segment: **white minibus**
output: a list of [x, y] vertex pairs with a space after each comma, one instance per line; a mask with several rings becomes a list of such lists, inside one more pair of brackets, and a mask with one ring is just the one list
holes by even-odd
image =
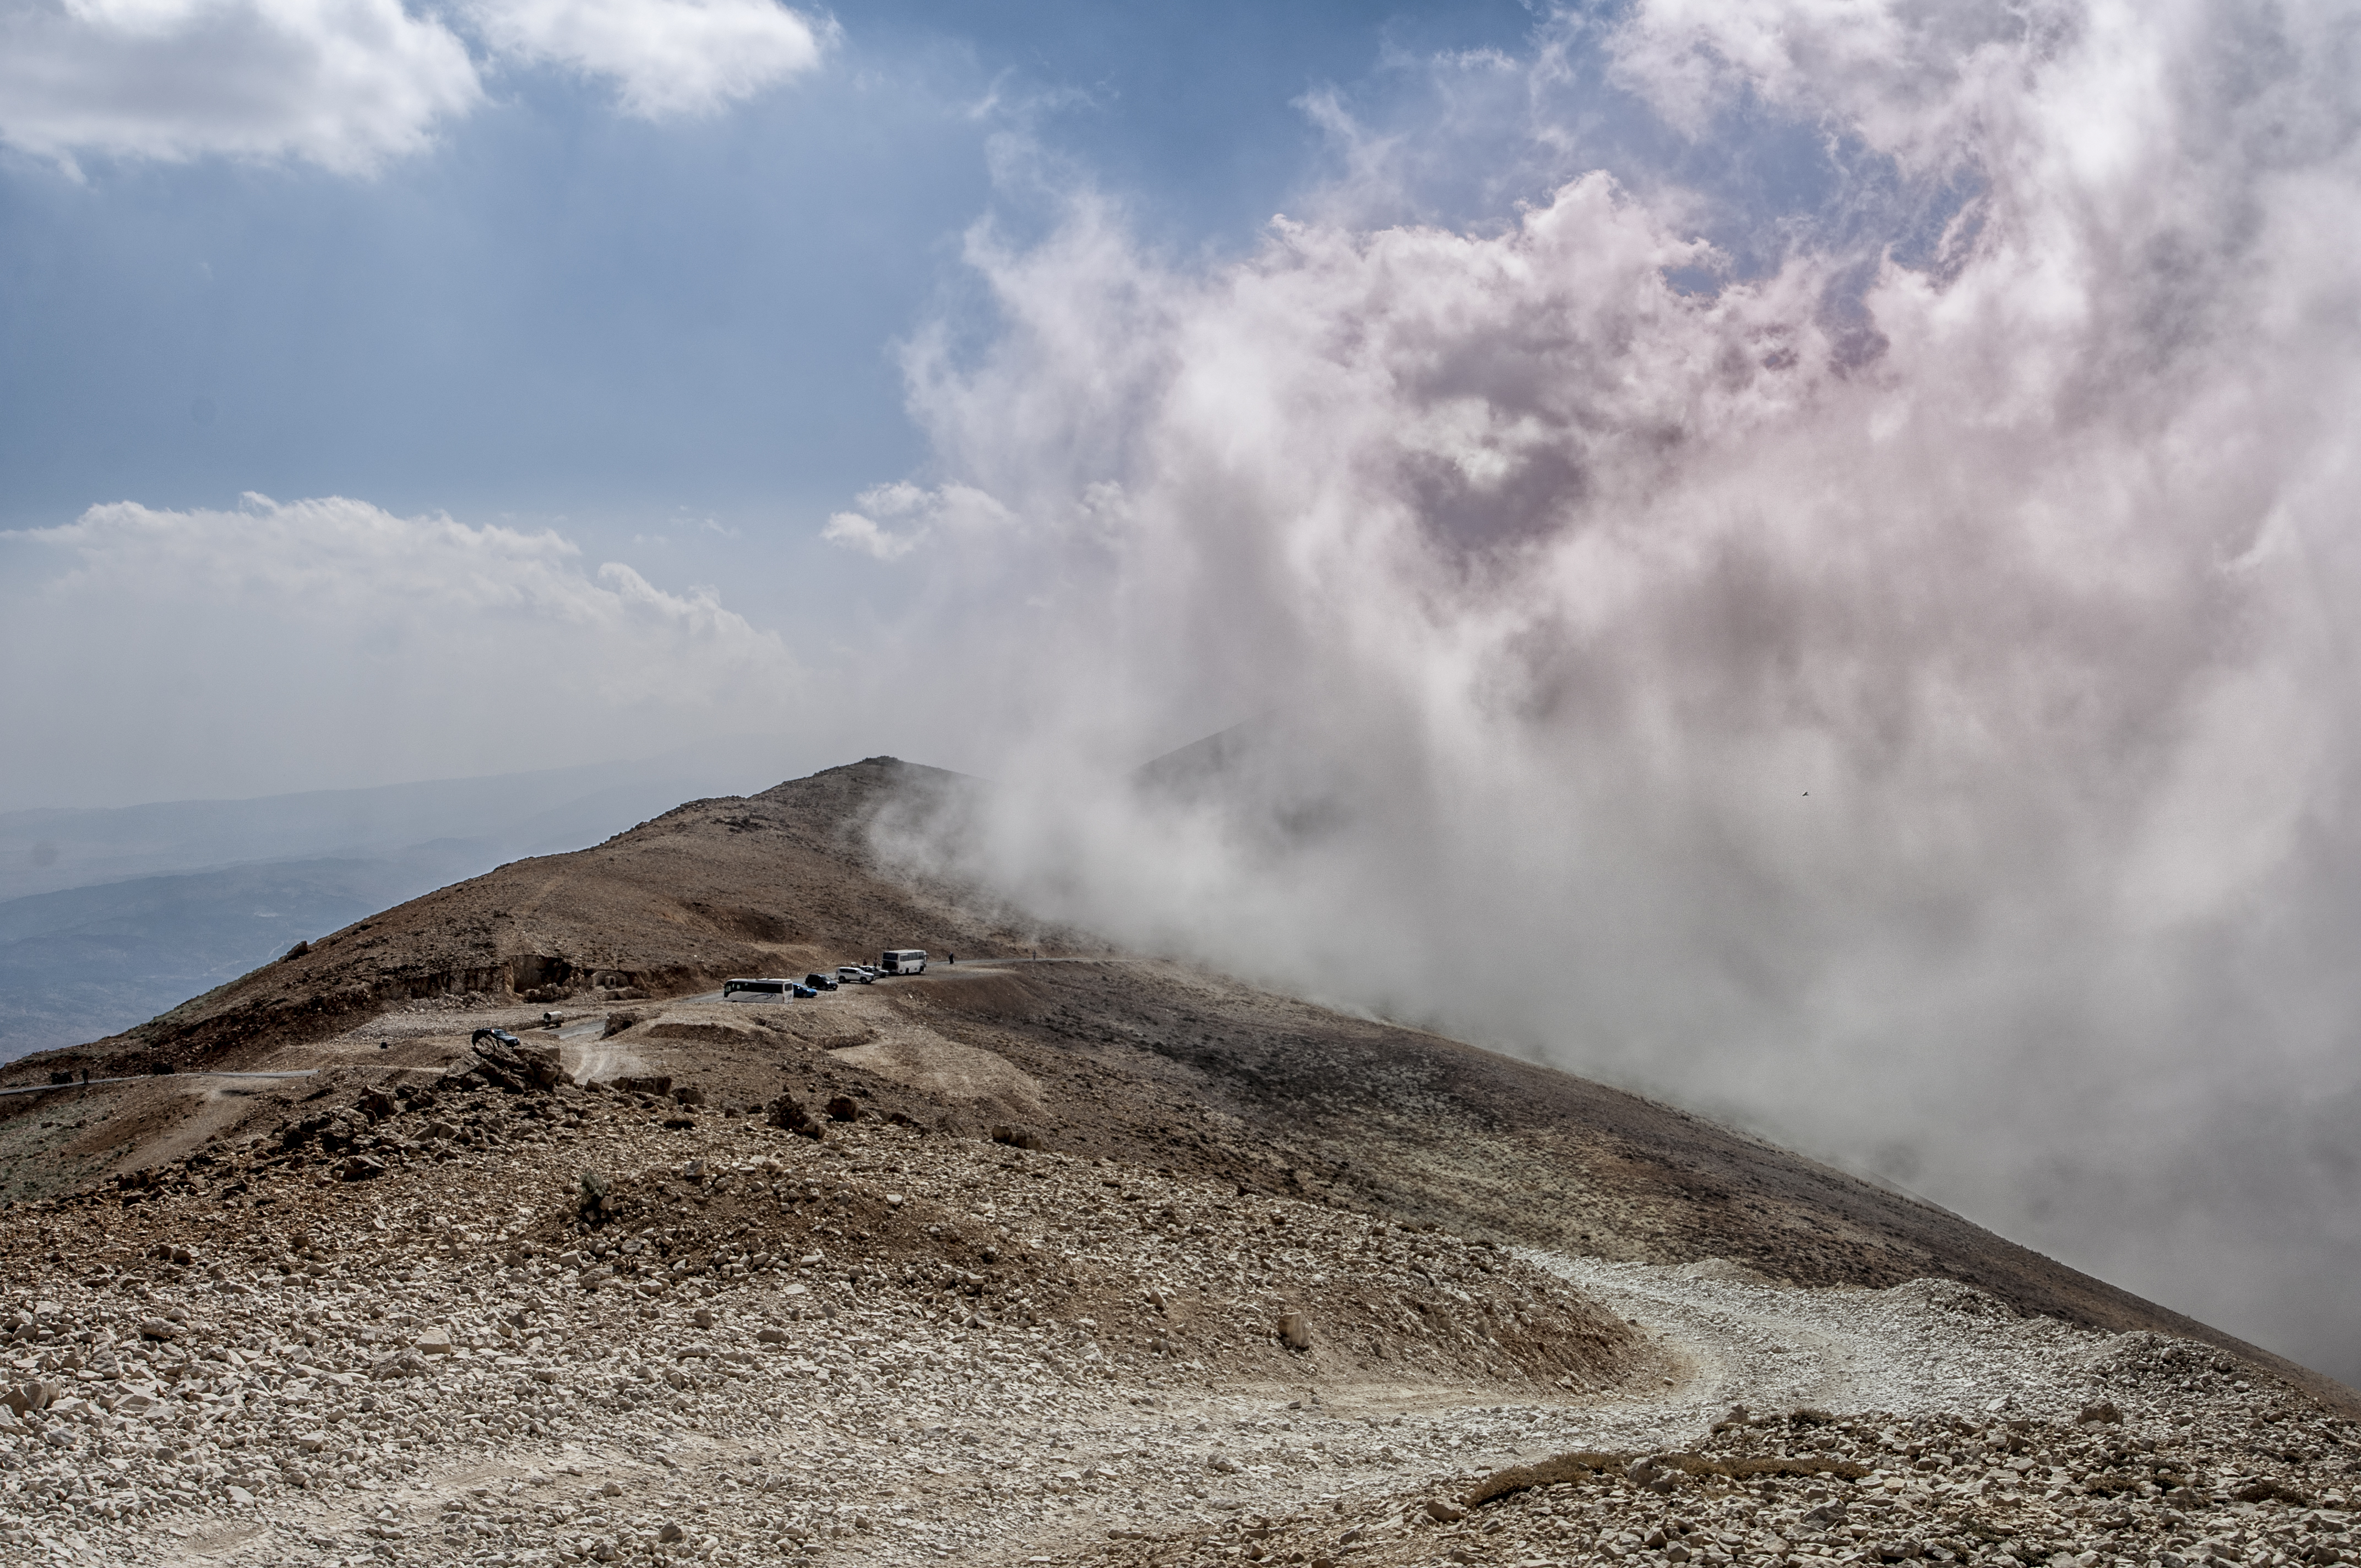
[[782, 1003], [794, 999], [796, 982], [786, 979], [742, 978], [725, 981], [721, 999], [724, 1003]]

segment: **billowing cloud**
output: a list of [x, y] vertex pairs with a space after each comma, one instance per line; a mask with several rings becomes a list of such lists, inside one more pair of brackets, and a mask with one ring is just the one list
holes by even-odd
[[810, 19], [771, 0], [476, 0], [472, 13], [484, 37], [501, 56], [523, 62], [553, 65], [615, 82], [625, 111], [647, 118], [709, 113], [818, 66], [826, 35]]
[[651, 118], [710, 112], [816, 66], [827, 30], [772, 0], [478, 0], [461, 14], [479, 49], [438, 15], [413, 15], [396, 0], [0, 0], [0, 141], [66, 163], [87, 155], [181, 160], [209, 155], [307, 161], [343, 173], [363, 173], [426, 147], [439, 127], [470, 113], [485, 99], [482, 73], [491, 64], [550, 66], [614, 82], [626, 112]]
[[396, 0], [9, 0], [0, 7], [0, 140], [60, 161], [83, 154], [181, 160], [207, 154], [307, 160], [341, 172], [361, 172], [426, 146], [437, 124], [470, 112], [483, 97], [476, 66], [461, 39], [433, 16], [412, 16]]
[[[104, 780], [115, 798], [243, 794], [402, 778], [469, 775], [643, 753], [718, 737], [777, 734], [810, 720], [791, 708], [799, 665], [776, 634], [755, 629], [710, 593], [669, 593], [618, 562], [586, 569], [577, 547], [558, 534], [394, 514], [341, 497], [282, 503], [250, 495], [237, 511], [170, 511], [126, 502], [93, 508], [69, 525], [7, 535], [13, 545], [54, 554], [64, 567], [14, 597], [6, 637], [12, 680], [0, 717], [16, 740], [3, 787], [12, 798], [61, 798], [60, 785]], [[283, 776], [290, 731], [302, 735], [303, 778]]]
[[[1092, 200], [1038, 246], [972, 245], [1004, 327], [980, 357], [916, 350], [912, 395], [946, 474], [996, 502], [1005, 522], [934, 539], [918, 556], [996, 652], [978, 731], [1004, 739], [1005, 809], [969, 867], [1101, 929], [1664, 1091], [1903, 1181], [2024, 1239], [2350, 1376], [2354, 1321], [2336, 1285], [2361, 1268], [2361, 1146], [2335, 1118], [2359, 1096], [2360, 677], [2344, 628], [2361, 597], [2349, 518], [2360, 401], [2361, 82], [2336, 49], [2334, 7], [1800, 4], [1741, 9], [1649, 0], [1606, 40], [1616, 80], [1702, 144], [1788, 115], [1851, 161], [1748, 242], [1773, 265], [1742, 269], [1697, 238], [1725, 217], [1660, 168], [1565, 180], [1500, 224], [1470, 230], [1282, 221], [1247, 260], [1193, 270], [1154, 258]], [[1213, 773], [1122, 787], [1119, 763], [1242, 718]], [[1533, 103], [1571, 46], [1561, 34], [1537, 50]], [[1561, 155], [1582, 145], [1572, 121], [1533, 127]]]

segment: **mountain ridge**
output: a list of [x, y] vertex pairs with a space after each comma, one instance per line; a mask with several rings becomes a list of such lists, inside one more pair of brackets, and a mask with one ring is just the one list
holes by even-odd
[[[973, 888], [929, 883], [886, 865], [868, 839], [883, 809], [940, 810], [975, 782], [882, 756], [787, 782], [753, 795], [692, 800], [587, 850], [517, 861], [362, 920], [121, 1035], [18, 1065], [107, 1076], [170, 1067], [181, 1081], [136, 1086], [137, 1138], [93, 1127], [44, 1145], [27, 1132], [43, 1094], [6, 1103], [0, 1150], [21, 1198], [37, 1152], [63, 1150], [82, 1189], [136, 1173], [204, 1117], [210, 1141], [270, 1136], [302, 1113], [292, 1091], [228, 1102], [181, 1077], [195, 1069], [324, 1069], [337, 1090], [427, 1085], [467, 1065], [463, 1023], [533, 1024], [544, 1005], [624, 1022], [614, 1045], [647, 1070], [696, 1078], [716, 1100], [757, 1106], [784, 1091], [813, 1103], [842, 1095], [922, 1124], [979, 1134], [1018, 1113], [960, 1091], [947, 1061], [997, 1063], [1034, 1088], [1029, 1132], [1049, 1146], [1523, 1245], [1660, 1265], [1715, 1258], [1798, 1287], [1883, 1288], [1923, 1275], [1960, 1279], [2022, 1310], [2119, 1332], [2143, 1329], [2210, 1342], [2350, 1411], [2361, 1399], [2333, 1380], [1993, 1235], [1948, 1211], [1838, 1171], [1678, 1108], [1424, 1032], [1344, 1015], [1182, 964], [1113, 952], [1083, 933], [1039, 926]], [[965, 961], [857, 999], [870, 1034], [859, 1041], [795, 1037], [853, 1000], [798, 1003], [755, 1027], [756, 1009], [705, 1010], [684, 1002], [733, 973], [796, 972], [907, 944]], [[572, 1060], [590, 1076], [605, 1069], [576, 1044]]]

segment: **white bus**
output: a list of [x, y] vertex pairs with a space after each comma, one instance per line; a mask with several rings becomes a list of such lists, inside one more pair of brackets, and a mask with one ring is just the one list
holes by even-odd
[[721, 1000], [726, 1003], [784, 1003], [796, 996], [797, 981], [785, 979], [759, 978], [741, 978], [727, 980], [722, 989]]
[[882, 972], [893, 974], [922, 974], [927, 968], [928, 955], [923, 949], [887, 949], [883, 952], [879, 968]]

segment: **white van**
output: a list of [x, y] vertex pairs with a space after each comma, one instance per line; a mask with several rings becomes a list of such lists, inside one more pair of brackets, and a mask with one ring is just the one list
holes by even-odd
[[879, 968], [882, 972], [892, 974], [922, 974], [927, 968], [928, 955], [923, 949], [887, 949], [883, 952]]
[[721, 1000], [726, 1003], [784, 1003], [795, 998], [798, 983], [791, 980], [742, 978], [727, 980], [722, 989]]

